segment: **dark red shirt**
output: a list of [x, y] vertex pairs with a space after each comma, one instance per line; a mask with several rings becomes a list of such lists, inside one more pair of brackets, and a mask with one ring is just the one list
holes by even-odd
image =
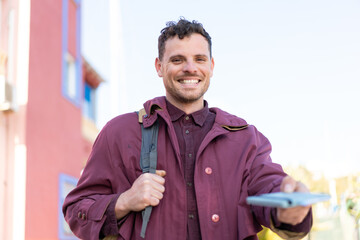
[[202, 141], [213, 125], [215, 120], [215, 114], [209, 111], [208, 105], [206, 101], [204, 101], [204, 108], [198, 111], [188, 115], [168, 102], [167, 103], [167, 109], [171, 118], [176, 134], [179, 145], [182, 161], [182, 168], [184, 177], [187, 187], [187, 210], [188, 214], [187, 227], [187, 240], [197, 240], [201, 239], [201, 235], [198, 215], [196, 197], [194, 186], [194, 170], [197, 152]]

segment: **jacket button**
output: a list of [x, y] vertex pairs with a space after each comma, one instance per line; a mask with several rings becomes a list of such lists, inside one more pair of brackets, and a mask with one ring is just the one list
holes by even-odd
[[216, 223], [217, 222], [219, 221], [219, 215], [215, 214], [213, 214], [212, 217], [212, 221]]
[[82, 217], [82, 220], [86, 220], [86, 216], [83, 212], [81, 219]]
[[80, 212], [78, 212], [78, 218], [82, 218], [82, 213]]
[[205, 169], [205, 173], [209, 175], [212, 174], [212, 168], [208, 167], [206, 168]]

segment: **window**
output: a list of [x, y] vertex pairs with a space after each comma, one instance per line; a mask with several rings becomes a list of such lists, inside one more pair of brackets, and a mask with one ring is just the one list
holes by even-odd
[[85, 58], [82, 58], [83, 66], [84, 90], [83, 94], [82, 111], [83, 116], [82, 121], [82, 133], [85, 139], [91, 142], [93, 142], [98, 134], [98, 130], [96, 124], [97, 94], [96, 94], [98, 86], [104, 81], [103, 79], [97, 72], [88, 62]]
[[80, 107], [81, 103], [82, 91], [82, 80], [81, 76], [82, 76], [80, 48], [80, 0], [63, 0], [62, 23], [62, 90], [63, 96], [75, 105], [75, 106]]
[[84, 86], [84, 92], [83, 111], [83, 116], [94, 122], [96, 121], [96, 93], [95, 89], [91, 87], [88, 83], [85, 83]]
[[71, 190], [75, 188], [77, 183], [78, 179], [75, 178], [71, 176], [64, 174], [60, 174], [59, 179], [59, 199], [58, 204], [59, 226], [58, 224], [59, 230], [59, 239], [64, 240], [75, 240], [77, 239], [71, 231], [69, 226], [65, 220], [63, 216], [62, 210], [62, 206], [64, 202], [65, 198]]
[[70, 99], [76, 99], [77, 92], [76, 65], [75, 58], [68, 53], [66, 55], [66, 70], [65, 74], [64, 83], [65, 92]]

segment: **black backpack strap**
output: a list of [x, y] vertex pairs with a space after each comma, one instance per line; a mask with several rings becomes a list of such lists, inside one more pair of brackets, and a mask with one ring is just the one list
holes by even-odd
[[141, 168], [143, 173], [156, 173], [157, 157], [157, 148], [158, 130], [159, 128], [157, 120], [151, 127], [146, 128], [145, 129], [141, 123], [142, 135], [142, 142], [141, 149], [140, 166]]
[[[142, 136], [142, 140], [140, 160], [140, 166], [143, 173], [156, 173], [157, 159], [157, 144], [159, 125], [157, 120], [151, 127], [145, 128], [141, 123]], [[147, 226], [149, 221], [152, 209], [152, 206], [147, 206], [142, 212], [142, 217], [143, 221], [140, 236], [145, 239], [145, 234]], [[144, 111], [140, 110], [138, 113], [139, 117], [139, 122], [142, 123], [142, 116], [141, 116]]]

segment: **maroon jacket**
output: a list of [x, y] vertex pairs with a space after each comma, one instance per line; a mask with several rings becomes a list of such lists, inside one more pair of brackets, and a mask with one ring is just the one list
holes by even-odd
[[[202, 239], [210, 240], [227, 239], [225, 240], [245, 239], [249, 240], [257, 239], [256, 233], [262, 229], [261, 225], [274, 228], [274, 224], [292, 232], [300, 232], [301, 237], [310, 230], [312, 222], [311, 212], [301, 225], [293, 226], [279, 225], [275, 217], [275, 209], [264, 207], [253, 207], [246, 204], [246, 196], [278, 191], [281, 182], [285, 174], [280, 165], [273, 163], [270, 158], [271, 146], [269, 142], [254, 126], [248, 125], [244, 120], [216, 108], [209, 109], [216, 114], [214, 125], [201, 144], [197, 153], [194, 179]], [[66, 198], [63, 208], [64, 215], [73, 232], [82, 239], [98, 239], [100, 230], [108, 216], [105, 212], [112, 199], [130, 188], [132, 184], [142, 172], [139, 163], [141, 143], [141, 130], [136, 112], [115, 117], [103, 128], [95, 142], [89, 159], [77, 186]], [[157, 118], [160, 122], [158, 142], [158, 169], [167, 170], [164, 197], [158, 206], [153, 208], [146, 234], [146, 239], [185, 240], [187, 227], [186, 194], [186, 185], [183, 174], [180, 153], [175, 132], [166, 108], [165, 97], [158, 97], [143, 104], [148, 115], [143, 118], [144, 127], [150, 127]], [[118, 239], [140, 239], [140, 231], [142, 223], [141, 212], [131, 212], [120, 222]]]

